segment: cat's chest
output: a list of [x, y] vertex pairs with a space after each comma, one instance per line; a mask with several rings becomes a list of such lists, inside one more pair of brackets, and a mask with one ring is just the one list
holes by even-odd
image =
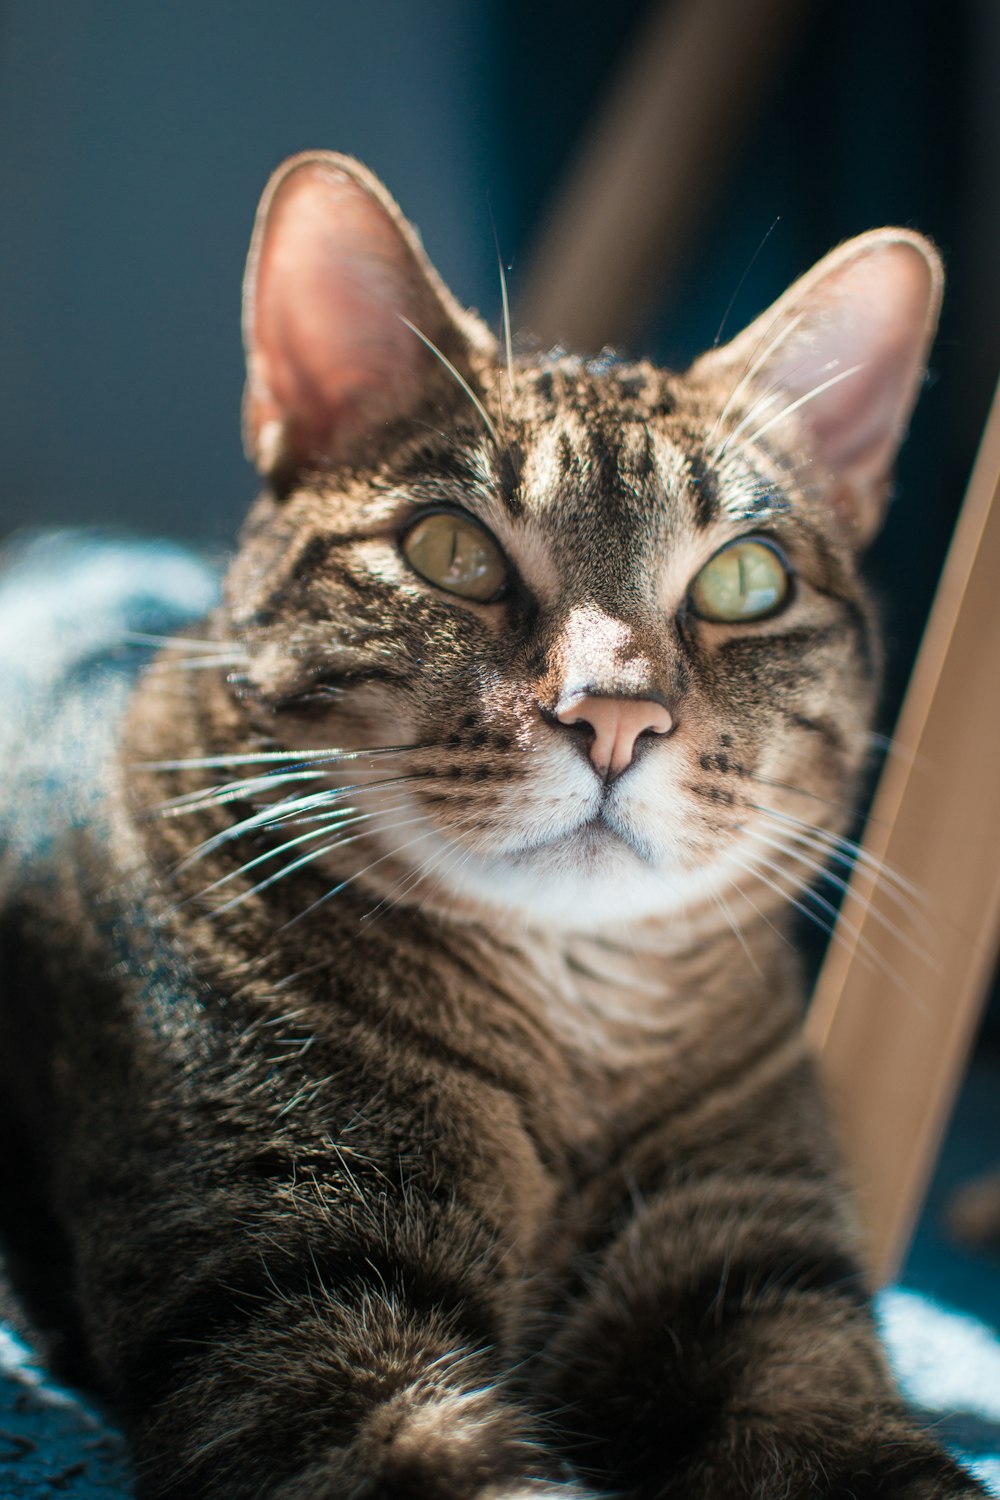
[[770, 948], [762, 937], [753, 954], [760, 962], [751, 967], [744, 946], [708, 926], [687, 934], [684, 945], [642, 941], [643, 933], [611, 938], [601, 935], [542, 935], [505, 953], [505, 982], [534, 1013], [560, 1065], [543, 1074], [543, 1088], [553, 1106], [559, 1097], [564, 1120], [568, 1115], [570, 1146], [603, 1157], [609, 1145], [633, 1122], [665, 1117], [708, 1091], [745, 1051], [749, 1054], [796, 994], [795, 976], [777, 939]]
[[494, 990], [516, 995], [559, 1064], [546, 1075], [544, 1086], [553, 1105], [561, 1098], [571, 1121], [570, 1134], [580, 1146], [601, 1139], [613, 1121], [671, 1090], [672, 1081], [711, 1050], [711, 992], [724, 983], [707, 953], [703, 963], [674, 963], [662, 953], [643, 951], [630, 944], [594, 937], [539, 934], [527, 941], [481, 954], [482, 972]]
[[685, 1006], [683, 997], [676, 994], [660, 964], [643, 960], [597, 940], [577, 939], [555, 943], [537, 954], [538, 978], [537, 1000], [564, 1048], [587, 1067], [613, 1077], [623, 1070], [642, 1070], [668, 1058], [675, 1048]]

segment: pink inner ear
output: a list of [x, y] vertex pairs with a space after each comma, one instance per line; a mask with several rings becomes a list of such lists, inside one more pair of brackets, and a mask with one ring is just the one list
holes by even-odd
[[345, 458], [358, 438], [381, 422], [410, 409], [418, 400], [424, 348], [400, 319], [404, 315], [419, 325], [422, 308], [410, 249], [380, 203], [345, 172], [326, 164], [306, 161], [279, 183], [269, 204], [248, 277], [249, 439], [264, 468], [280, 431], [280, 449], [285, 462], [319, 462]]
[[887, 477], [919, 386], [936, 304], [934, 269], [926, 254], [909, 240], [875, 240], [807, 290], [801, 302], [791, 309], [799, 316], [799, 327], [767, 368], [768, 383], [776, 384], [800, 405], [801, 419], [810, 427], [828, 464], [849, 479], [875, 480]]

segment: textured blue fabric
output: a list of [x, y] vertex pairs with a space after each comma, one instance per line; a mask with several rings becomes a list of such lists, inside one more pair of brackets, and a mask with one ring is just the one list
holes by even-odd
[[[10, 777], [0, 784], [0, 832], [26, 856], [45, 838], [41, 809], [83, 820], [93, 814], [102, 791], [100, 771], [136, 671], [154, 648], [136, 637], [169, 635], [210, 608], [217, 594], [217, 573], [197, 557], [171, 545], [63, 533], [25, 539], [0, 558], [0, 699], [9, 709], [0, 720], [0, 766], [18, 754], [22, 786], [31, 785], [34, 795], [13, 797]], [[70, 1500], [122, 1500], [132, 1493], [121, 1438], [94, 1407], [54, 1381], [13, 1328], [0, 1323], [0, 1500], [65, 1496]], [[895, 1288], [879, 1298], [879, 1315], [894, 1366], [910, 1402], [1000, 1497], [1000, 1341], [985, 1323], [939, 1305], [921, 1291]], [[980, 1286], [1000, 1286], [985, 1270]]]
[[930, 1298], [905, 1288], [889, 1288], [878, 1299], [879, 1320], [901, 1388], [920, 1418], [995, 1493], [1000, 1496], [1000, 1342], [997, 1333], [979, 1320], [940, 1305]]
[[[895, 1371], [915, 1411], [996, 1495], [1000, 1497], [1000, 1339], [981, 1322], [942, 1307], [912, 1291], [894, 1287], [879, 1297], [879, 1317]], [[52, 1495], [53, 1489], [76, 1500], [123, 1500], [130, 1494], [128, 1469], [120, 1437], [88, 1404], [50, 1379], [21, 1340], [0, 1327], [0, 1495], [6, 1500]]]

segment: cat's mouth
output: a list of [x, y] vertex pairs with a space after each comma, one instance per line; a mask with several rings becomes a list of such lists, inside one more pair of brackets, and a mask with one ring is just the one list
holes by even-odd
[[642, 844], [632, 831], [608, 817], [603, 807], [586, 820], [554, 836], [544, 837], [523, 847], [514, 858], [519, 860], [556, 853], [564, 853], [583, 860], [599, 857], [609, 852], [619, 853], [624, 849], [634, 856], [644, 865], [651, 866], [655, 863], [653, 853], [649, 847]]

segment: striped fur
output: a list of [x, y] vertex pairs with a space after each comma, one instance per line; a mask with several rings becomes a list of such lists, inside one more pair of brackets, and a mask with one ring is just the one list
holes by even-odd
[[[798, 416], [777, 421], [739, 343], [680, 378], [641, 364], [553, 356], [499, 366], [489, 337], [430, 279], [420, 294], [459, 381], [431, 364], [375, 438], [353, 414], [348, 457], [293, 464], [306, 416], [281, 426], [264, 354], [248, 404], [251, 443], [275, 481], [251, 512], [218, 611], [142, 676], [130, 700], [100, 797], [84, 818], [46, 797], [52, 829], [28, 854], [12, 839], [0, 894], [11, 1127], [62, 1239], [89, 1368], [128, 1422], [143, 1500], [587, 1500], [597, 1497], [924, 1497], [981, 1493], [903, 1412], [874, 1337], [857, 1235], [800, 1037], [801, 992], [790, 921], [822, 863], [836, 859], [865, 752], [881, 652], [856, 562], [861, 513]], [[417, 514], [455, 507], [486, 525], [510, 562], [510, 587], [498, 603], [475, 604], [440, 591], [409, 569], [399, 539]], [[781, 545], [796, 574], [790, 606], [757, 623], [714, 625], [691, 613], [690, 581], [719, 547], [750, 532]], [[638, 742], [628, 771], [606, 785], [588, 762], [586, 729], [557, 720], [562, 694], [584, 691], [668, 702], [676, 729]], [[321, 172], [364, 189], [399, 239], [404, 287], [424, 272], [418, 244], [362, 170], [331, 157]], [[266, 222], [251, 264], [267, 269]]]

